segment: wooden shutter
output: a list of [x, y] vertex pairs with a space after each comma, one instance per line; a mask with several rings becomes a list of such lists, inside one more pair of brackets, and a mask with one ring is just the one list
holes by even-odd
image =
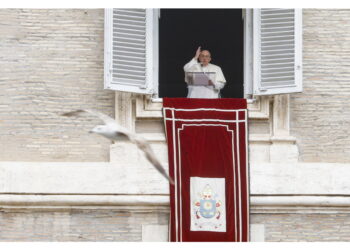
[[105, 9], [105, 69], [105, 88], [115, 90], [138, 93], [149, 94], [153, 94], [153, 25], [153, 9]]
[[302, 92], [302, 11], [299, 9], [254, 9], [253, 16], [253, 53], [254, 57], [253, 62], [254, 82], [253, 87], [254, 91], [254, 95], [266, 95], [298, 92]]

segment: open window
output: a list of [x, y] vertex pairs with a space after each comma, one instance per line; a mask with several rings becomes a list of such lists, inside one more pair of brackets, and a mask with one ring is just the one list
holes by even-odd
[[[175, 96], [186, 96], [187, 90], [184, 81], [183, 65], [192, 58], [198, 44], [212, 51], [213, 63], [221, 66], [228, 83], [223, 92], [223, 97], [245, 97], [250, 94], [257, 95], [265, 95], [302, 92], [302, 22], [301, 9], [247, 9], [243, 10], [235, 9], [222, 10], [218, 9], [180, 9], [176, 10], [142, 9], [106, 9], [105, 14], [105, 88], [115, 90], [154, 95], [154, 97]], [[208, 16], [215, 18], [215, 22], [206, 22]], [[204, 22], [200, 22], [202, 15]]]
[[184, 75], [183, 66], [192, 59], [198, 46], [207, 49], [211, 52], [212, 58], [211, 63], [215, 64], [221, 67], [227, 82], [225, 86], [221, 91], [221, 97], [243, 98], [243, 24], [242, 9], [160, 9], [159, 28], [159, 97], [187, 97], [187, 85], [184, 80]]

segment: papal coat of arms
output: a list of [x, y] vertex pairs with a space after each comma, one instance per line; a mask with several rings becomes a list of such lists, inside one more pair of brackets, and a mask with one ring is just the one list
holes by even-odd
[[212, 188], [207, 184], [204, 189], [199, 195], [201, 196], [201, 199], [195, 202], [195, 206], [199, 208], [196, 212], [196, 218], [198, 219], [201, 217], [208, 218], [206, 219], [212, 218], [215, 216], [219, 218], [220, 216], [220, 212], [219, 208], [221, 204], [221, 202], [217, 200], [215, 200], [214, 194]]
[[204, 188], [197, 194], [197, 199], [193, 203], [193, 209], [194, 217], [193, 215], [194, 225], [198, 231], [221, 231], [223, 222], [221, 217], [222, 213], [222, 203], [219, 198], [219, 194], [214, 191], [213, 187], [209, 184], [205, 184]]

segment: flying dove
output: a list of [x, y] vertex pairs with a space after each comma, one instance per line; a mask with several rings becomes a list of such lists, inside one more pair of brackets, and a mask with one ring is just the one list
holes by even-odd
[[86, 112], [99, 118], [104, 121], [105, 125], [98, 125], [88, 132], [91, 133], [95, 133], [103, 136], [113, 141], [116, 141], [120, 139], [127, 139], [136, 144], [138, 148], [144, 152], [145, 156], [152, 165], [167, 179], [168, 179], [171, 184], [174, 184], [173, 180], [168, 175], [159, 161], [155, 155], [152, 149], [147, 141], [139, 135], [132, 133], [127, 129], [121, 126], [112, 118], [100, 112], [94, 110], [88, 109], [81, 109], [61, 114], [61, 115], [69, 117], [78, 116], [82, 113]]

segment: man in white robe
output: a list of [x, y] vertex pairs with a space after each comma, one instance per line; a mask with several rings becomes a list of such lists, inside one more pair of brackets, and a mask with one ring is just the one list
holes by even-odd
[[[205, 50], [201, 51], [201, 47], [199, 47], [196, 52], [196, 54], [194, 58], [184, 66], [185, 76], [185, 81], [188, 87], [188, 93], [187, 98], [219, 98], [220, 89], [222, 89], [226, 82], [225, 78], [220, 67], [216, 65], [210, 63], [211, 59], [211, 55], [209, 51]], [[187, 75], [187, 72], [215, 72], [215, 79], [209, 81], [209, 86], [203, 86], [195, 85], [191, 84], [191, 81]], [[198, 64], [198, 58], [200, 62]]]

